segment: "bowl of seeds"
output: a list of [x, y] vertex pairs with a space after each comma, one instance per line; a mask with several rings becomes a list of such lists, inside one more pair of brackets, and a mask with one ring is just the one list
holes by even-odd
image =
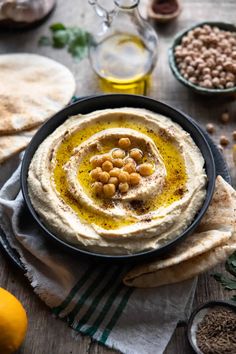
[[236, 26], [232, 24], [220, 22], [203, 22], [192, 27], [177, 35], [169, 51], [169, 65], [174, 75], [178, 81], [194, 91], [201, 94], [210, 95], [227, 95], [236, 93]]
[[189, 320], [187, 332], [189, 342], [195, 353], [200, 354], [236, 354], [236, 304], [232, 301], [212, 301], [202, 305], [193, 312]]

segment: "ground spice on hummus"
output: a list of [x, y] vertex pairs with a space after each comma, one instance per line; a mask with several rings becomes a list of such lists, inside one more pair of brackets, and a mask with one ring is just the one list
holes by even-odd
[[236, 312], [228, 308], [220, 307], [220, 306], [210, 310], [205, 316], [202, 321], [198, 326], [196, 336], [197, 340], [197, 344], [202, 353], [207, 354], [236, 354]]

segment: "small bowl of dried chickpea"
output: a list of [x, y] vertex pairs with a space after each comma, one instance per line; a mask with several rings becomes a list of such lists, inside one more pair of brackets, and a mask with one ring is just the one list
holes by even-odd
[[201, 94], [210, 95], [228, 95], [236, 93], [236, 27], [232, 24], [220, 22], [204, 22], [196, 25], [176, 36], [174, 40], [173, 44], [169, 50], [169, 65], [174, 75], [178, 81], [194, 91]]

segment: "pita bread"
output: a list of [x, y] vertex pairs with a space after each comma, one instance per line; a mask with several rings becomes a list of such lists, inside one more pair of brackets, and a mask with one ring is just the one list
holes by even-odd
[[15, 135], [1, 136], [0, 137], [0, 163], [2, 163], [16, 154], [23, 150], [29, 143], [34, 134], [36, 133], [37, 129], [36, 129], [28, 131], [22, 132], [21, 132]]
[[0, 56], [0, 135], [11, 134], [16, 132], [30, 129], [39, 125], [49, 118], [52, 115], [68, 104], [74, 93], [75, 89], [75, 81], [73, 75], [66, 67], [55, 61], [45, 57], [33, 54], [9, 54]]
[[157, 287], [163, 285], [179, 282], [188, 279], [201, 273], [213, 267], [218, 263], [223, 261], [236, 250], [236, 235], [235, 231], [236, 217], [235, 211], [236, 203], [236, 193], [232, 187], [219, 176], [216, 178], [216, 186], [214, 195], [211, 204], [200, 225], [195, 233], [187, 238], [170, 253], [166, 257], [149, 263], [134, 267], [131, 271], [126, 274], [123, 281], [127, 286], [142, 287]]

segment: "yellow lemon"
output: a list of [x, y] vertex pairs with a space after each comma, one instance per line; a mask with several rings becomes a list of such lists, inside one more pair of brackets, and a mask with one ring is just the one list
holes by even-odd
[[27, 316], [25, 311], [21, 303], [17, 299], [17, 298], [7, 291], [0, 287], [0, 353], [5, 354], [10, 354], [16, 351], [20, 346], [24, 339], [26, 333], [27, 327]]

